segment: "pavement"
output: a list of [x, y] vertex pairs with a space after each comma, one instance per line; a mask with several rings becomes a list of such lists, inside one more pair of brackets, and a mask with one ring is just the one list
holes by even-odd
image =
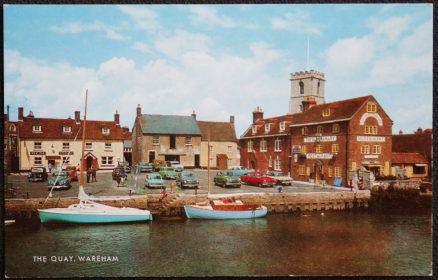
[[[85, 191], [89, 194], [101, 196], [111, 195], [118, 196], [134, 194], [134, 192], [151, 194], [155, 193], [158, 194], [163, 190], [159, 189], [152, 189], [144, 188], [144, 180], [147, 173], [142, 173], [136, 176], [132, 173], [128, 174], [128, 178], [125, 182], [124, 186], [118, 186], [116, 181], [112, 180], [111, 172], [97, 172], [97, 182], [91, 182], [84, 184]], [[45, 198], [49, 194], [47, 182], [27, 182], [27, 174], [12, 174], [5, 176], [6, 182], [11, 184], [17, 191], [17, 198]], [[211, 170], [210, 175], [210, 194], [227, 194], [234, 195], [246, 193], [278, 193], [277, 188], [263, 188], [242, 184], [240, 188], [224, 188], [214, 185], [213, 179], [219, 170]], [[336, 187], [327, 185], [323, 187], [308, 182], [294, 181], [291, 186], [283, 186], [283, 193], [320, 192], [333, 192], [351, 190], [348, 188]], [[208, 191], [208, 174], [207, 170], [199, 169], [192, 170], [198, 178], [200, 185], [199, 190], [189, 189], [181, 189], [175, 186], [173, 193], [196, 194], [206, 194]], [[72, 182], [72, 188], [65, 190], [53, 191], [52, 197], [76, 197], [78, 193], [78, 182]], [[175, 180], [165, 180], [166, 191], [170, 193], [170, 184]]]

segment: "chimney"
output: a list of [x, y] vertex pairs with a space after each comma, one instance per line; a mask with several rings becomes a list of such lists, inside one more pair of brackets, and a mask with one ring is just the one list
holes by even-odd
[[23, 115], [24, 117], [23, 112], [23, 107], [18, 107], [18, 121], [23, 121]]
[[402, 135], [403, 133], [403, 132], [400, 128], [399, 135]]
[[235, 117], [231, 115], [230, 118], [230, 123], [233, 124], [235, 123]]
[[120, 120], [120, 114], [119, 116], [117, 109], [116, 112], [114, 116], [114, 120], [118, 126], [119, 124], [120, 126], [119, 118]]
[[316, 102], [314, 98], [307, 98], [302, 101], [302, 112], [305, 112], [309, 110], [312, 106], [316, 104]]
[[123, 126], [122, 128], [123, 132], [129, 132], [129, 127], [127, 126]]
[[196, 114], [194, 109], [191, 115], [196, 121]]
[[263, 110], [258, 106], [254, 109], [253, 114], [253, 123], [254, 125], [256, 121], [260, 119], [263, 119]]
[[420, 126], [415, 133], [416, 134], [422, 134], [423, 132], [422, 128]]
[[80, 111], [75, 111], [75, 119], [76, 123], [80, 123]]
[[136, 111], [137, 109], [137, 116], [141, 116], [142, 115], [141, 110], [140, 104], [138, 104]]
[[32, 111], [30, 110], [28, 115], [27, 116], [27, 117], [32, 118], [34, 118], [34, 115]]

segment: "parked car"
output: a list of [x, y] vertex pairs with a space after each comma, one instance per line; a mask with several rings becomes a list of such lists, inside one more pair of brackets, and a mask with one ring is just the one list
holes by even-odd
[[190, 171], [183, 171], [179, 173], [176, 179], [176, 185], [182, 189], [187, 188], [198, 188], [199, 186], [199, 181], [194, 173]]
[[261, 172], [257, 172], [253, 171], [254, 172], [249, 172], [248, 174], [240, 176], [241, 181], [247, 184], [248, 184], [261, 187], [273, 187], [275, 180], [270, 177], [267, 176], [262, 174]]
[[232, 166], [227, 170], [230, 171], [235, 175], [233, 176], [238, 176], [245, 175], [254, 170], [252, 170], [242, 166]]
[[160, 169], [159, 174], [165, 179], [176, 179], [177, 175], [176, 171], [171, 167], [164, 167]]
[[63, 190], [71, 188], [71, 180], [68, 175], [68, 172], [65, 170], [56, 170], [52, 173], [51, 178], [48, 179], [48, 190], [51, 190], [53, 187], [53, 190]]
[[164, 183], [162, 178], [160, 174], [158, 173], [150, 173], [148, 174], [147, 174], [145, 179], [144, 182], [145, 187], [150, 188], [160, 188], [160, 189], [164, 187]]
[[149, 163], [139, 162], [136, 166], [137, 171], [135, 172], [151, 172], [153, 171], [153, 167], [151, 163]]
[[178, 162], [180, 161], [169, 161], [168, 164], [168, 166], [173, 167], [171, 168], [175, 168], [173, 169], [178, 172], [182, 172], [184, 170], [184, 166], [183, 165]]
[[276, 184], [287, 185], [291, 185], [292, 183], [292, 179], [290, 176], [286, 176], [280, 171], [269, 171], [265, 174], [269, 177], [275, 180]]
[[28, 175], [28, 181], [31, 182], [41, 181], [42, 182], [47, 180], [48, 179], [48, 175], [45, 167], [32, 167]]
[[233, 172], [229, 170], [224, 170], [226, 171], [218, 172], [217, 174], [214, 178], [214, 184], [223, 187], [229, 187], [227, 186], [234, 187], [240, 187], [242, 182], [241, 181], [239, 177], [239, 176], [234, 175], [234, 173]]
[[64, 170], [66, 170], [71, 181], [78, 181], [78, 177], [76, 167], [72, 166], [68, 166], [70, 167], [66, 167], [66, 169]]
[[156, 159], [155, 161], [154, 159], [152, 166], [153, 164], [153, 169], [154, 171], [158, 171], [164, 167], [168, 166], [167, 165], [165, 161], [164, 160]]

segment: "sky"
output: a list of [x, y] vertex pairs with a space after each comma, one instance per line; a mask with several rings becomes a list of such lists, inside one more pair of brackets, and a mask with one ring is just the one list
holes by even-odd
[[325, 101], [329, 102], [373, 94], [394, 123], [393, 133], [414, 131], [419, 127], [432, 128], [432, 65], [433, 61], [432, 4], [363, 4], [204, 5], [4, 5], [4, 112], [9, 104], [10, 120], [16, 120], [18, 107], [24, 107], [25, 116], [31, 110], [36, 117], [55, 118], [74, 117], [74, 110], [84, 112], [85, 91], [88, 90], [87, 119], [112, 120], [117, 109], [121, 124], [132, 129], [138, 103], [144, 114], [190, 115], [195, 110], [198, 120], [217, 121], [229, 121], [230, 114], [235, 116], [236, 132], [238, 137], [251, 125], [253, 108], [260, 106], [266, 118], [287, 114], [291, 90], [290, 73], [311, 69], [325, 73]]

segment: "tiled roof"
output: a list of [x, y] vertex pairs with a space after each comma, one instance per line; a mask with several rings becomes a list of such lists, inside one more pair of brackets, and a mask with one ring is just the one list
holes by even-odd
[[[254, 134], [252, 130], [253, 125], [252, 125], [245, 131], [241, 137], [243, 138], [259, 136], [265, 136], [281, 134], [287, 134], [289, 125], [292, 123], [296, 114], [292, 115], [293, 114], [289, 114], [287, 115], [279, 116], [275, 117], [267, 118], [261, 120], [257, 120], [255, 124], [257, 126], [257, 130]], [[280, 123], [282, 122], [285, 121], [285, 128], [282, 132], [280, 129]], [[265, 131], [265, 124], [269, 124], [268, 123], [270, 124], [269, 129], [269, 131]]]
[[420, 134], [406, 134], [392, 135], [392, 152], [414, 152], [422, 154], [431, 159], [432, 143], [432, 134], [426, 133]]
[[[313, 106], [306, 111], [301, 113], [294, 114], [293, 125], [297, 125], [311, 123], [316, 123], [339, 120], [352, 118], [354, 114], [355, 114], [366, 101], [372, 97], [372, 95], [368, 95], [351, 99], [343, 100], [327, 103], [316, 105]], [[330, 112], [328, 116], [323, 116], [323, 110], [329, 108]]]
[[164, 115], [160, 115], [142, 114], [142, 121], [140, 122], [143, 135], [144, 134], [160, 134], [183, 135], [201, 135], [201, 132], [198, 127], [195, 119], [191, 116]]
[[405, 153], [393, 152], [392, 155], [392, 159], [391, 159], [393, 164], [426, 164], [428, 163], [424, 156], [418, 153]]
[[208, 141], [208, 132], [210, 128], [210, 141], [234, 142], [237, 142], [234, 125], [229, 122], [222, 122], [202, 121], [197, 121], [198, 126], [200, 129], [202, 134], [201, 139], [203, 141]]
[[[62, 119], [42, 118], [24, 117], [22, 122], [19, 122], [19, 132], [20, 138], [49, 139], [69, 139], [73, 140], [76, 136], [83, 122], [82, 120], [78, 125], [74, 119]], [[86, 139], [93, 140], [123, 140], [124, 136], [121, 127], [117, 125], [114, 121], [105, 121], [87, 120], [86, 125]], [[33, 125], [40, 125], [42, 132], [38, 133], [33, 132]], [[71, 127], [71, 132], [67, 133], [63, 132], [63, 126], [67, 126]], [[102, 133], [102, 128], [106, 128], [110, 129], [109, 134], [106, 135]], [[80, 142], [82, 135], [82, 131], [79, 131], [78, 138]]]

